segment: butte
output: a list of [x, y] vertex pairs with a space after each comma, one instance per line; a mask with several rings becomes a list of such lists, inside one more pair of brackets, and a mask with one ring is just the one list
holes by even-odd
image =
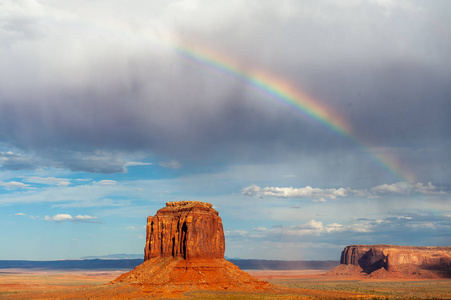
[[443, 278], [451, 278], [451, 247], [424, 247], [408, 246], [386, 245], [351, 245], [344, 248], [341, 256], [340, 265], [327, 273], [330, 275], [337, 276], [345, 276], [349, 275], [360, 276], [365, 276], [373, 278], [382, 278], [426, 279]]
[[138, 266], [133, 270], [120, 276], [110, 284], [137, 286], [150, 292], [173, 293], [201, 290], [217, 290], [260, 291], [270, 289], [271, 285], [264, 281], [259, 280], [242, 271], [235, 265], [224, 259], [225, 243], [222, 221], [217, 211], [213, 209], [211, 204], [195, 201], [184, 201], [180, 202], [169, 202], [152, 217], [148, 217], [147, 224], [146, 242], [144, 252], [144, 263]]

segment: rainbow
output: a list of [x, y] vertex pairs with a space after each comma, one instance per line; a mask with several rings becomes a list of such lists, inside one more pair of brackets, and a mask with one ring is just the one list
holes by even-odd
[[249, 71], [236, 61], [220, 53], [204, 48], [197, 46], [189, 45], [184, 42], [177, 41], [173, 43], [171, 47], [180, 55], [190, 60], [246, 83], [257, 91], [274, 100], [294, 108], [296, 112], [317, 122], [337, 134], [348, 139], [354, 144], [376, 164], [382, 169], [388, 171], [398, 180], [410, 182], [415, 182], [415, 176], [411, 173], [405, 170], [401, 164], [390, 154], [373, 149], [363, 138], [359, 138], [354, 131], [350, 123], [336, 111], [319, 100], [312, 97], [305, 92], [295, 87], [286, 80], [263, 71], [257, 70]]
[[415, 182], [415, 176], [404, 169], [402, 165], [391, 154], [373, 149], [370, 145], [356, 135], [350, 123], [335, 110], [291, 84], [287, 80], [264, 71], [245, 67], [232, 58], [218, 52], [182, 41], [168, 32], [162, 34], [167, 37], [162, 39], [159, 35], [138, 33], [128, 28], [124, 23], [103, 24], [93, 20], [86, 20], [90, 26], [104, 32], [111, 33], [112, 27], [114, 35], [120, 33], [129, 38], [139, 37], [140, 42], [146, 41], [153, 46], [161, 46], [175, 51], [179, 55], [225, 75], [244, 82], [255, 90], [268, 98], [293, 108], [298, 113], [312, 120], [352, 142], [380, 168], [390, 173], [398, 180], [410, 182]]

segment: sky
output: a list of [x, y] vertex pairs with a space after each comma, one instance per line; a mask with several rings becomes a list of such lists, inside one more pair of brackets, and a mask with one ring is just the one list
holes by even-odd
[[0, 0], [0, 259], [57, 260], [122, 253], [143, 254], [146, 219], [169, 201], [194, 200], [212, 203], [223, 220], [227, 257], [297, 260], [338, 260], [344, 247], [353, 244], [388, 244], [422, 246], [451, 246], [451, 74], [451, 2], [446, 0], [226, 0], [160, 0]]

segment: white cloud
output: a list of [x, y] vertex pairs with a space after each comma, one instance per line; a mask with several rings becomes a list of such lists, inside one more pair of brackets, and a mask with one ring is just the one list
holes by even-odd
[[62, 181], [57, 184], [59, 186], [69, 186], [71, 184], [70, 181]]
[[[12, 205], [20, 203], [54, 203], [53, 207], [91, 207], [100, 206], [105, 207], [122, 206], [130, 204], [130, 199], [146, 199], [146, 195], [141, 192], [135, 191], [135, 188], [141, 188], [145, 191], [154, 181], [138, 181], [136, 182], [129, 182], [131, 185], [113, 185], [113, 182], [103, 182], [101, 185], [96, 182], [77, 185], [73, 185], [63, 188], [54, 185], [44, 188], [29, 188], [25, 191], [17, 189], [13, 190], [9, 193], [0, 194], [0, 203], [3, 205]], [[104, 184], [109, 183], [109, 185]]]
[[325, 198], [332, 200], [336, 199], [338, 197], [354, 196], [359, 195], [364, 195], [366, 191], [359, 190], [355, 190], [348, 188], [340, 188], [336, 189], [334, 188], [328, 189], [314, 188], [307, 186], [303, 188], [283, 187], [268, 187], [262, 188], [256, 185], [252, 185], [243, 189], [241, 193], [247, 196], [260, 197], [268, 196], [269, 197], [292, 198], [313, 198], [317, 199], [317, 202], [325, 202]]
[[117, 181], [113, 180], [102, 180], [98, 182], [95, 182], [95, 184], [103, 186], [112, 186], [117, 185]]
[[443, 191], [438, 191], [436, 187], [430, 182], [426, 184], [420, 183], [415, 183], [415, 184], [404, 182], [399, 182], [392, 184], [385, 184], [374, 187], [370, 189], [370, 192], [375, 195], [409, 195], [413, 194], [430, 195], [446, 195], [447, 193]]
[[[251, 231], [239, 230], [235, 230], [229, 233], [228, 236], [233, 248], [236, 245], [251, 244], [257, 249], [262, 249], [262, 245], [268, 246], [268, 249], [274, 249], [281, 243], [282, 246], [289, 247], [290, 245], [298, 247], [302, 244], [311, 243], [309, 247], [316, 248], [323, 243], [330, 243], [341, 249], [347, 244], [358, 243], [365, 243], [374, 244], [389, 243], [393, 244], [402, 241], [407, 237], [411, 238], [421, 245], [424, 245], [424, 239], [431, 238], [426, 244], [436, 237], [447, 239], [450, 228], [449, 219], [445, 216], [432, 213], [423, 212], [419, 214], [415, 213], [406, 213], [406, 215], [376, 219], [359, 218], [359, 219], [342, 222], [325, 222], [314, 219], [307, 222], [291, 226], [287, 226], [277, 225], [269, 228], [265, 227], [256, 227]], [[261, 255], [259, 251], [256, 251], [251, 255], [256, 256]], [[336, 252], [338, 258], [340, 252]]]
[[94, 216], [84, 215], [76, 215], [78, 216], [74, 217], [74, 220], [91, 220], [96, 219], [98, 218]]
[[250, 233], [248, 231], [244, 230], [225, 230], [224, 232], [225, 236], [230, 237], [239, 237], [246, 236]]
[[17, 213], [13, 215], [20, 216], [27, 216], [27, 214], [21, 213]]
[[438, 191], [436, 186], [432, 185], [431, 181], [426, 184], [420, 183], [413, 184], [413, 191], [420, 194], [427, 195], [446, 195], [447, 193], [443, 191]]
[[313, 202], [318, 203], [325, 203], [326, 201], [323, 197], [321, 198], [312, 200]]
[[129, 166], [144, 166], [153, 165], [153, 163], [137, 162], [128, 162], [124, 165]]
[[314, 198], [313, 201], [319, 203], [326, 202], [326, 199], [330, 200], [334, 200], [340, 197], [363, 197], [385, 195], [399, 195], [404, 196], [413, 194], [428, 195], [447, 195], [447, 193], [443, 191], [438, 191], [436, 187], [430, 182], [426, 184], [420, 183], [415, 183], [400, 182], [392, 184], [385, 184], [374, 187], [368, 190], [365, 189], [357, 190], [349, 188], [332, 188], [328, 189], [314, 188], [307, 186], [303, 188], [285, 187], [268, 187], [262, 188], [256, 185], [252, 185], [242, 189], [242, 194], [246, 196], [262, 198], [263, 197], [292, 198]]
[[243, 195], [253, 197], [261, 197], [261, 190], [262, 190], [259, 186], [255, 185], [252, 185], [242, 189], [242, 191], [241, 191]]
[[[360, 222], [352, 224], [348, 227], [348, 229], [349, 231], [359, 233], [367, 233], [372, 232], [373, 228], [374, 227], [373, 222]], [[379, 220], [374, 222], [376, 224], [380, 224], [384, 221], [380, 220]]]
[[[268, 229], [264, 227], [257, 227], [253, 229], [256, 234], [253, 236], [259, 236], [261, 237], [270, 235], [272, 236], [276, 235], [283, 236], [304, 236], [302, 235], [315, 236], [339, 232], [350, 230], [350, 227], [345, 226], [337, 223], [333, 223], [326, 225], [322, 224], [324, 223], [313, 219], [305, 223], [293, 226], [276, 226]], [[243, 234], [247, 234], [247, 232], [243, 232]]]
[[411, 191], [411, 185], [405, 182], [397, 182], [399, 183], [391, 184], [385, 184], [381, 185], [371, 188], [371, 192], [374, 194], [387, 194], [404, 195], [408, 195]]
[[73, 219], [73, 217], [71, 215], [67, 214], [58, 214], [52, 217], [46, 216], [45, 215], [45, 220], [48, 221], [72, 221]]
[[265, 227], [256, 227], [252, 229], [255, 231], [261, 231], [259, 232], [263, 231], [265, 231], [269, 230]]
[[71, 184], [70, 179], [63, 178], [47, 177], [32, 176], [24, 179], [24, 181], [31, 183], [45, 184], [50, 185], [67, 186]]
[[69, 214], [58, 214], [52, 217], [51, 217], [47, 215], [45, 218], [46, 221], [65, 222], [68, 221], [72, 222], [91, 223], [98, 223], [95, 220], [99, 218], [95, 216], [85, 215], [78, 215], [74, 217], [73, 217]]
[[15, 188], [13, 189], [20, 188], [29, 188], [29, 185], [21, 182], [14, 181], [6, 182], [0, 181], [0, 186], [2, 186], [8, 188]]
[[159, 166], [166, 168], [170, 168], [175, 169], [181, 168], [182, 165], [178, 162], [174, 160], [172, 160], [168, 162], [163, 162], [159, 163]]
[[310, 221], [302, 225], [299, 225], [292, 228], [301, 229], [307, 229], [318, 230], [322, 230], [324, 227], [322, 223], [322, 222], [317, 221], [313, 220], [310, 220]]
[[345, 227], [343, 225], [336, 223], [331, 223], [333, 224], [329, 224], [324, 230], [329, 233], [332, 232], [340, 232], [345, 230]]
[[449, 222], [446, 221], [446, 216], [436, 216], [432, 214], [419, 215], [415, 214], [409, 216], [398, 216], [375, 220], [369, 219], [359, 219], [345, 225], [334, 222], [326, 225], [322, 222], [313, 219], [305, 223], [292, 226], [275, 226], [271, 228], [259, 227], [254, 228], [254, 234], [242, 231], [241, 235], [245, 237], [256, 237], [272, 239], [285, 236], [328, 236], [339, 233], [346, 233], [360, 236], [361, 234], [384, 233], [399, 232], [408, 231], [408, 234], [414, 234], [412, 230], [426, 231], [429, 230], [437, 230], [437, 234], [443, 233], [450, 229]]

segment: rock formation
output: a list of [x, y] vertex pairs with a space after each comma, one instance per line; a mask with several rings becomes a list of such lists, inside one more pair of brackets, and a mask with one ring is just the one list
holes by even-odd
[[180, 202], [168, 202], [164, 208], [160, 209], [154, 217], [148, 217], [147, 222], [147, 229], [144, 261], [157, 257], [181, 257], [185, 259], [202, 258], [224, 258], [225, 245], [223, 228], [221, 219], [217, 211], [213, 209], [211, 204], [195, 201], [184, 201]]
[[379, 270], [384, 270], [395, 273], [395, 272], [407, 275], [418, 274], [423, 270], [423, 274], [435, 274], [446, 277], [451, 277], [451, 247], [421, 247], [405, 246], [383, 245], [352, 245], [344, 248], [341, 257], [340, 263], [343, 265], [350, 265], [358, 267], [367, 275]]
[[213, 290], [222, 289], [251, 291], [272, 288], [269, 283], [257, 279], [242, 271], [238, 267], [224, 259], [225, 243], [222, 222], [217, 211], [213, 209], [211, 204], [195, 201], [183, 201], [181, 202], [169, 202], [152, 217], [148, 217], [144, 262], [133, 270], [120, 276], [110, 284], [117, 285], [138, 286], [143, 289], [165, 293], [169, 291], [174, 292], [180, 292], [198, 290]]

